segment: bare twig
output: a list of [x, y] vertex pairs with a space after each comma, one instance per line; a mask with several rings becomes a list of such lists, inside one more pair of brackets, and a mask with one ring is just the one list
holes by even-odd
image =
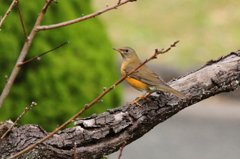
[[24, 33], [26, 40], [27, 42], [28, 40], [28, 35], [25, 25], [22, 13], [21, 11], [20, 2], [21, 1], [17, 0], [18, 11], [19, 13], [20, 19]]
[[74, 142], [74, 148], [73, 146], [74, 150], [74, 159], [78, 159], [76, 149], [77, 151], [77, 144], [78, 143]]
[[38, 104], [36, 102], [32, 102], [30, 106], [26, 108], [24, 112], [19, 116], [13, 124], [3, 135], [0, 139], [0, 141], [9, 133], [18, 122], [28, 111], [32, 109], [33, 105], [34, 106]]
[[38, 59], [42, 56], [50, 52], [59, 48], [64, 45], [69, 43], [69, 41], [66, 42], [52, 49], [37, 56], [26, 61], [22, 62], [18, 64], [19, 67], [23, 65], [36, 59]]
[[126, 145], [126, 142], [123, 142], [122, 147], [121, 145], [120, 152], [118, 158], [119, 159], [121, 159], [122, 154], [123, 150]]
[[[91, 18], [92, 18], [117, 7], [127, 3], [129, 2], [136, 1], [134, 0], [126, 0], [120, 3], [99, 11], [95, 13], [79, 18], [74, 20], [58, 24], [46, 26], [40, 26], [41, 23], [48, 8], [50, 4], [53, 0], [47, 0], [47, 1], [36, 21], [36, 22], [30, 34], [27, 39], [29, 40], [27, 41], [26, 41], [21, 52], [16, 64], [11, 74], [7, 84], [6, 84], [2, 93], [0, 97], [0, 108], [1, 108], [5, 99], [8, 95], [13, 84], [20, 69], [21, 68], [17, 66], [22, 63], [27, 54], [30, 47], [35, 36], [38, 31], [42, 30], [53, 29], [59, 27], [61, 27], [75, 23]], [[57, 1], [53, 1], [56, 2], [57, 4]]]
[[166, 49], [165, 50], [163, 49], [159, 51], [158, 49], [155, 49], [155, 53], [149, 58], [147, 59], [142, 63], [135, 69], [129, 73], [128, 72], [128, 76], [139, 69], [139, 68], [148, 62], [154, 59], [156, 59], [159, 54], [163, 54], [168, 52], [169, 51], [174, 47], [175, 47], [178, 42], [179, 44], [179, 40], [176, 41], [172, 44]]
[[6, 18], [10, 13], [13, 7], [17, 2], [17, 0], [13, 0], [13, 1], [10, 6], [3, 18], [0, 20], [0, 27], [1, 27], [3, 23]]
[[41, 23], [44, 17], [46, 11], [52, 1], [53, 0], [48, 0], [44, 6], [41, 13], [39, 15], [31, 32], [28, 38], [28, 42], [27, 40], [24, 45], [13, 70], [11, 74], [7, 83], [6, 84], [0, 97], [0, 108], [1, 108], [5, 99], [8, 95], [11, 88], [13, 84], [20, 69], [20, 67], [18, 67], [18, 64], [22, 62], [26, 56], [30, 47], [37, 32], [36, 29]]
[[140, 68], [142, 66], [151, 60], [156, 58], [157, 55], [162, 54], [168, 52], [172, 47], [176, 47], [174, 46], [180, 41], [175, 41], [170, 47], [165, 50], [158, 51], [157, 54], [155, 51], [155, 54], [153, 56], [146, 60], [133, 70], [132, 71], [128, 73], [120, 79], [110, 87], [108, 89], [104, 90], [102, 94], [101, 94], [94, 100], [89, 104], [86, 104], [85, 107], [76, 114], [71, 118], [63, 124], [57, 128], [47, 136], [40, 140], [35, 143], [36, 144], [31, 145], [13, 156], [8, 159], [11, 159], [15, 158], [27, 152], [35, 147], [39, 144], [44, 142], [45, 141], [50, 138], [60, 130], [62, 129], [69, 124], [83, 113], [88, 109], [94, 105], [94, 104], [98, 103], [101, 99], [103, 97], [109, 92], [113, 89], [130, 75]]
[[117, 4], [119, 5], [121, 2], [121, 0], [119, 0]]
[[43, 26], [39, 26], [37, 27], [37, 31], [44, 30], [54, 29], [57, 28], [65, 26], [76, 23], [82, 21], [92, 18], [96, 17], [97, 16], [110, 10], [115, 9], [120, 6], [129, 2], [132, 2], [132, 0], [124, 0], [126, 1], [121, 1], [118, 5], [118, 3], [109, 7], [106, 8], [94, 13], [84, 16], [80, 17], [76, 19], [61, 23], [51, 25]]

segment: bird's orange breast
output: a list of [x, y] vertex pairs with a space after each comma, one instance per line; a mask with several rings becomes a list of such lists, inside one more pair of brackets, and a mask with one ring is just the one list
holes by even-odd
[[143, 90], [147, 91], [149, 88], [150, 87], [146, 84], [136, 79], [129, 77], [127, 77], [126, 80], [131, 86], [141, 91]]
[[[149, 86], [146, 84], [142, 82], [141, 81], [131, 77], [127, 77], [126, 80], [131, 86], [140, 91], [147, 91], [149, 90]], [[135, 65], [134, 65], [131, 63], [135, 61], [123, 61], [121, 68], [121, 73], [124, 77], [126, 74], [125, 68], [126, 69], [128, 66], [128, 70], [133, 70]], [[129, 67], [132, 67], [132, 69], [129, 69]]]

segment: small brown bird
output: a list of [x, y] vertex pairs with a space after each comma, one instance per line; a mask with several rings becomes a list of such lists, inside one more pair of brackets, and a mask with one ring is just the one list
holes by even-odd
[[[181, 93], [172, 88], [168, 85], [152, 70], [146, 65], [142, 65], [138, 70], [127, 77], [126, 80], [131, 86], [140, 91], [144, 94], [141, 96], [136, 100], [132, 102], [127, 103], [130, 104], [136, 103], [137, 105], [141, 105], [137, 102], [141, 99], [147, 98], [150, 94], [159, 90], [164, 91], [170, 92], [179, 97], [180, 98], [185, 98], [185, 96]], [[122, 56], [123, 60], [121, 67], [121, 74], [124, 76], [128, 73], [132, 71], [138, 66], [142, 63], [141, 62], [136, 53], [132, 48], [128, 47], [123, 47], [121, 48], [112, 48], [115, 50], [119, 52], [120, 52], [121, 56]]]

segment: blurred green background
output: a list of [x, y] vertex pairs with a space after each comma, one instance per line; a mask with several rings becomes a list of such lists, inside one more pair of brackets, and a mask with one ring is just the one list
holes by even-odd
[[[23, 66], [0, 112], [0, 122], [9, 119], [15, 120], [33, 101], [39, 103], [20, 120], [20, 124], [39, 124], [44, 128], [49, 131], [53, 130], [57, 125], [61, 124], [71, 117], [87, 104], [94, 100], [99, 95], [103, 92], [103, 87], [109, 87], [121, 77], [117, 71], [116, 60], [116, 55], [112, 48], [112, 44], [109, 39], [104, 25], [99, 19], [95, 18], [69, 26], [52, 30], [42, 31], [38, 33], [28, 54], [26, 60], [36, 56], [57, 46], [66, 41], [70, 41], [70, 44], [64, 46], [42, 57], [40, 61], [36, 60], [29, 63]], [[9, 76], [24, 43], [24, 36], [16, 6], [9, 15], [1, 28], [0, 37], [1, 56], [0, 61], [0, 90], [4, 89], [5, 81], [4, 75]], [[43, 21], [43, 25], [53, 24], [69, 20], [89, 14], [93, 12], [91, 1], [81, 1], [74, 0], [70, 1], [60, 1], [58, 4], [52, 3]], [[82, 117], [91, 115], [91, 114], [104, 112], [108, 109], [119, 106], [121, 99], [121, 86], [119, 86], [103, 98], [103, 102], [97, 104], [85, 113]], [[23, 15], [29, 33], [34, 24], [39, 13], [44, 5], [45, 1], [20, 1]], [[3, 16], [10, 5], [11, 1], [2, 1], [1, 6], [0, 15]]]

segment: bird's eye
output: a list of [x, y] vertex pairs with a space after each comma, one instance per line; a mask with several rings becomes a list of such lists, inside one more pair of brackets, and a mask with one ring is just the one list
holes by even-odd
[[127, 48], [125, 51], [126, 52], [128, 52]]

